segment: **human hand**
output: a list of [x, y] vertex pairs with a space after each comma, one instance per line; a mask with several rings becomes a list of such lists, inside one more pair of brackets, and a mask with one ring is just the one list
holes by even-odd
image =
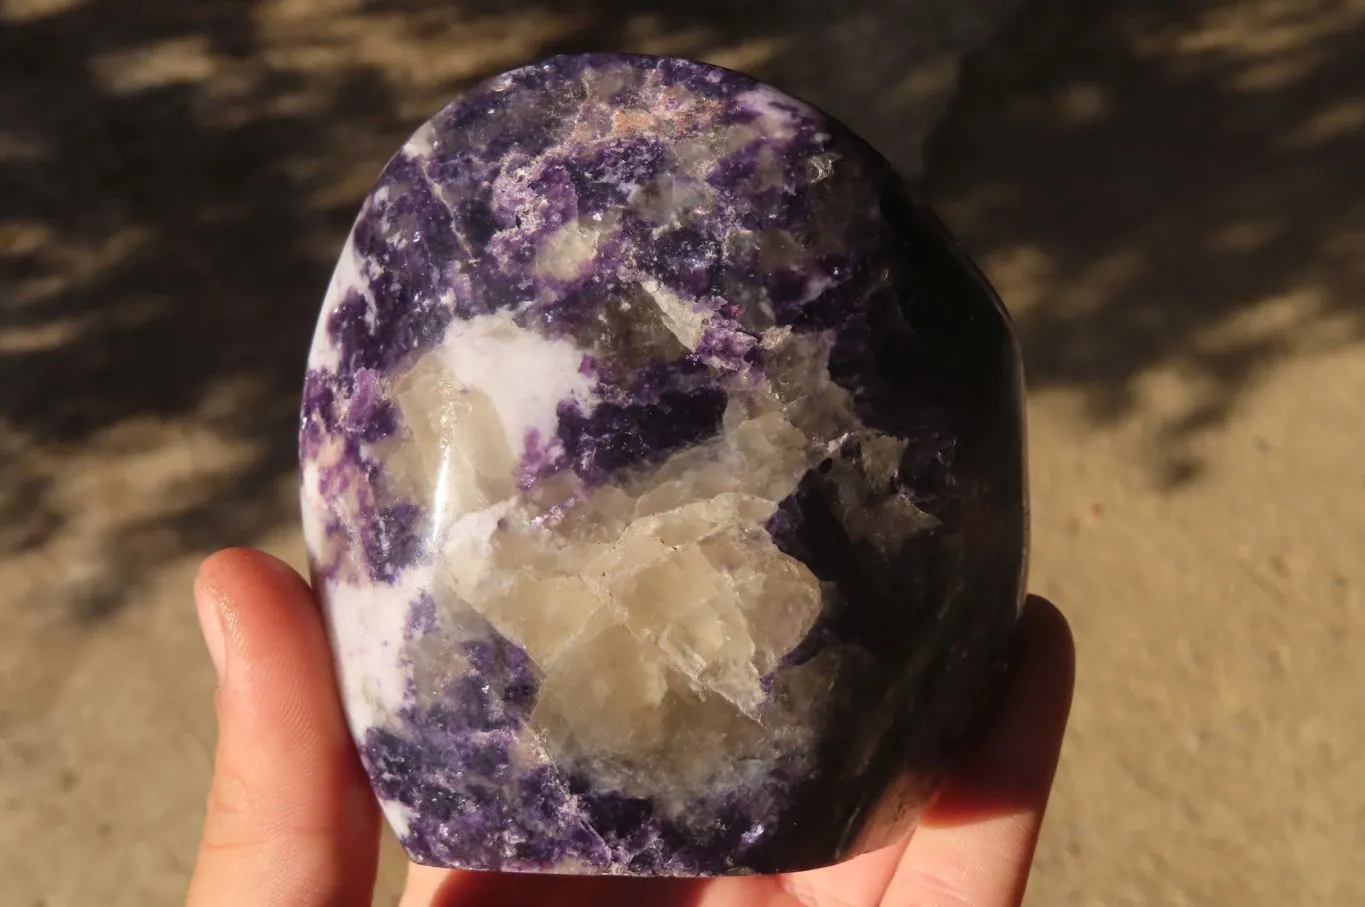
[[[286, 565], [260, 552], [238, 549], [218, 553], [204, 564], [195, 587], [196, 603], [219, 678], [217, 701], [220, 735], [201, 846], [187, 907], [369, 907], [378, 863], [380, 815], [345, 726], [320, 611], [306, 583]], [[799, 873], [706, 880], [629, 879], [481, 873], [411, 867], [401, 907], [638, 907], [931, 907], [935, 906], [1010, 907], [1021, 902], [1069, 711], [1075, 656], [1066, 621], [1052, 605], [1030, 597], [1020, 626], [1019, 649], [1002, 701], [908, 841], [825, 869]]]

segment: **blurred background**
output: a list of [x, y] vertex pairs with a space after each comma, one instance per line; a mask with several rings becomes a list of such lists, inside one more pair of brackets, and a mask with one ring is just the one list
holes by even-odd
[[[474, 79], [553, 52], [606, 48], [680, 54], [741, 68], [816, 102], [860, 130], [912, 176], [988, 273], [1016, 315], [1029, 367], [1035, 518], [1034, 589], [1058, 601], [1076, 627], [1081, 663], [1075, 713], [1028, 903], [1035, 905], [1365, 905], [1359, 855], [1365, 844], [1365, 701], [1359, 644], [1365, 621], [1365, 0], [193, 0], [0, 0], [0, 903], [8, 907], [158, 907], [181, 902], [198, 831], [213, 745], [212, 682], [188, 595], [197, 559], [216, 546], [254, 543], [303, 565], [296, 524], [294, 415], [307, 341], [339, 246], [378, 168], [418, 124]], [[378, 903], [393, 904], [399, 862], [389, 851]]]

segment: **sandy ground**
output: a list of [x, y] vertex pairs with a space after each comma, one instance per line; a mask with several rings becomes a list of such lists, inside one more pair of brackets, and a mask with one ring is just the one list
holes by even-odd
[[[1036, 526], [1033, 584], [1072, 616], [1082, 660], [1074, 718], [1030, 896], [1030, 905], [1353, 905], [1365, 903], [1357, 856], [1365, 842], [1365, 708], [1356, 643], [1365, 627], [1365, 432], [1359, 425], [1365, 363], [1365, 0], [1032, 0], [874, 0], [757, 2], [228, 0], [0, 0], [0, 805], [0, 903], [10, 907], [172, 905], [180, 901], [193, 852], [213, 742], [209, 676], [187, 594], [196, 559], [213, 547], [251, 542], [302, 563], [294, 516], [293, 411], [303, 352], [333, 257], [370, 179], [413, 126], [472, 78], [551, 51], [609, 47], [675, 52], [743, 67], [827, 106], [915, 174], [1015, 310], [1028, 359]], [[379, 903], [392, 903], [400, 862], [389, 853]]]

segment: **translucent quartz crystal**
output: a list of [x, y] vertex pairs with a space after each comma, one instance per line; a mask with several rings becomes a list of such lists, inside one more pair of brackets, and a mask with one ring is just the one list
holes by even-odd
[[906, 833], [997, 685], [1020, 604], [1027, 531], [1018, 355], [1009, 320], [992, 291], [877, 152], [818, 110], [739, 74], [687, 61], [593, 54], [558, 58], [488, 80], [423, 125], [387, 166], [344, 245], [311, 351], [300, 426], [304, 522], [351, 729], [387, 817], [415, 861], [447, 867], [635, 875], [711, 875], [796, 870], [828, 864]]

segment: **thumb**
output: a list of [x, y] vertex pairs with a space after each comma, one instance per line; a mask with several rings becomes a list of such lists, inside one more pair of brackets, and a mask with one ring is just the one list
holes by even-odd
[[219, 553], [203, 564], [194, 590], [207, 645], [220, 677], [217, 698], [219, 737], [202, 841], [188, 900], [189, 907], [341, 907], [370, 904], [377, 863], [379, 816], [343, 721], [322, 620], [312, 594], [301, 578], [283, 563], [260, 552], [238, 549]]

